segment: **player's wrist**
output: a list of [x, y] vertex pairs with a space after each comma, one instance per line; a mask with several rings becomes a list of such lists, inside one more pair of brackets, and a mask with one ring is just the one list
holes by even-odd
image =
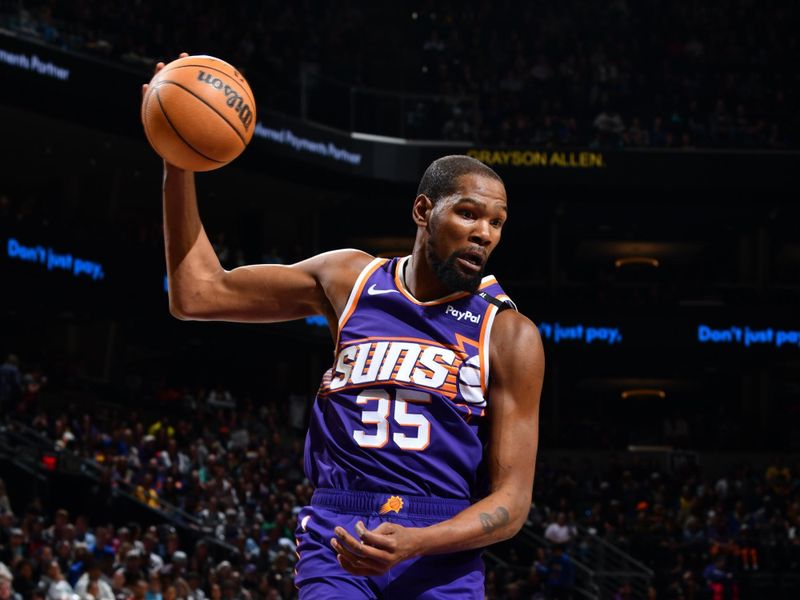
[[417, 528], [413, 528], [412, 551], [408, 558], [414, 558], [431, 554], [436, 554], [437, 543], [441, 544], [443, 540], [441, 528], [436, 525]]
[[188, 172], [188, 171], [169, 162], [165, 160], [163, 162], [165, 171], [169, 171], [171, 173], [184, 173]]

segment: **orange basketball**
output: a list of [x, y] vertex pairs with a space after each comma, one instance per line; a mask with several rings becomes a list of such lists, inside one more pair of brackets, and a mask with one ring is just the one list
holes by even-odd
[[256, 107], [252, 92], [246, 80], [233, 66], [217, 58], [199, 55], [180, 58], [168, 64], [152, 78], [142, 103], [142, 120], [148, 141], [158, 154], [168, 162], [186, 170], [207, 171], [219, 168], [234, 160], [245, 148], [252, 138], [256, 123]]

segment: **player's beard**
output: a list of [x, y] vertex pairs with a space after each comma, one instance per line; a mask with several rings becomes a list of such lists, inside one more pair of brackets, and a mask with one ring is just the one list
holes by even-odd
[[483, 267], [473, 275], [464, 274], [456, 265], [456, 260], [463, 252], [455, 251], [443, 260], [438, 256], [434, 247], [433, 238], [432, 236], [428, 238], [426, 246], [426, 257], [431, 268], [434, 274], [446, 287], [452, 291], [466, 291], [474, 294], [479, 288], [483, 275]]

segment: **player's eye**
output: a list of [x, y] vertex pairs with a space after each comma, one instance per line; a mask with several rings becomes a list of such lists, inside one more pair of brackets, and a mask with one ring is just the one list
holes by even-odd
[[464, 218], [470, 219], [474, 219], [476, 217], [475, 216], [473, 212], [469, 210], [463, 210], [462, 209], [461, 214]]

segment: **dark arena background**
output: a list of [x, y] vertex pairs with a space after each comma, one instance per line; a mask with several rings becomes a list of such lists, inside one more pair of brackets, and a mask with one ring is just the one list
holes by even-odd
[[[202, 219], [223, 265], [289, 263], [331, 249], [353, 246], [384, 257], [409, 253], [415, 230], [409, 214], [420, 176], [433, 158], [466, 153], [493, 167], [506, 181], [511, 217], [488, 267], [542, 333], [547, 357], [536, 480], [528, 521], [518, 536], [485, 551], [487, 599], [553, 598], [786, 599], [800, 597], [800, 263], [798, 36], [791, 3], [768, 0], [495, 2], [293, 3], [266, 1], [65, 2], [2, 0], [0, 4], [0, 131], [3, 157], [0, 184], [0, 562], [0, 600], [261, 600], [294, 598], [295, 517], [312, 493], [303, 473], [302, 449], [309, 408], [322, 374], [331, 364], [331, 339], [323, 318], [267, 326], [179, 321], [169, 315], [161, 215], [162, 163], [146, 142], [139, 117], [140, 91], [158, 60], [172, 61], [181, 51], [218, 56], [242, 69], [258, 101], [254, 141], [233, 165], [197, 176]], [[85, 573], [98, 565], [106, 585], [87, 588]]]

